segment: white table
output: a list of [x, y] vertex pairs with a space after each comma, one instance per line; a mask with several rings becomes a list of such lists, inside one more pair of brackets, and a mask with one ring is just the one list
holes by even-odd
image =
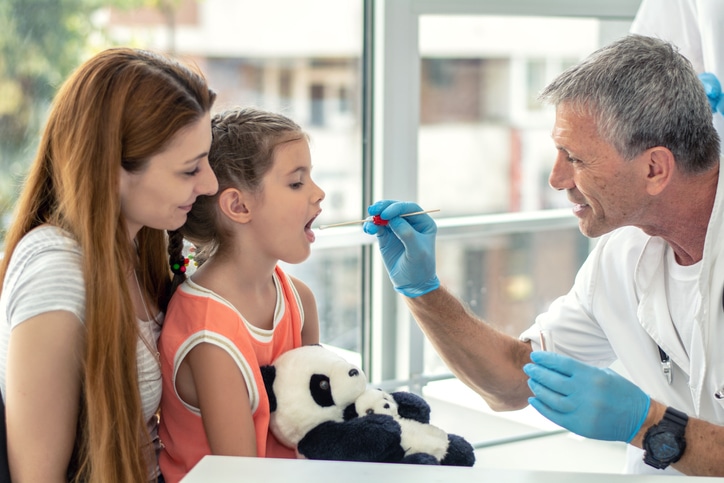
[[468, 482], [493, 483], [684, 483], [723, 482], [724, 478], [686, 477], [662, 475], [627, 475], [557, 472], [524, 471], [501, 469], [370, 463], [260, 458], [205, 456], [182, 481], [182, 483], [230, 483], [235, 482], [288, 483], [304, 482], [317, 483], [429, 483], [433, 482], [448, 483]]

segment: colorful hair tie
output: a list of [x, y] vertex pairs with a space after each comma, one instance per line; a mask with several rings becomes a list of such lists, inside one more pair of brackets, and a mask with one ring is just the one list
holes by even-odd
[[189, 265], [190, 261], [188, 257], [184, 257], [178, 261], [171, 264], [171, 269], [174, 274], [181, 275], [185, 274], [187, 269], [186, 267]]

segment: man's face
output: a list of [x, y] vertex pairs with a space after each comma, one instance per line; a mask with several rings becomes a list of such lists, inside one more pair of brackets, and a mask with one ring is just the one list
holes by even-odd
[[647, 199], [644, 182], [646, 178], [648, 167], [642, 156], [626, 161], [618, 153], [614, 147], [599, 136], [592, 116], [575, 111], [563, 102], [556, 108], [556, 119], [552, 134], [553, 140], [558, 151], [549, 179], [550, 186], [558, 190], [566, 190], [570, 201], [574, 203], [573, 212], [579, 219], [579, 227], [582, 233], [589, 237], [598, 237], [617, 228], [628, 225], [636, 225], [642, 218]]

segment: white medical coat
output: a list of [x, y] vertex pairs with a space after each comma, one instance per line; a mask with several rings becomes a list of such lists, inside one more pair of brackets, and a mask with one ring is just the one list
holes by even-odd
[[[701, 298], [694, 317], [691, 346], [684, 347], [672, 322], [667, 303], [665, 283], [665, 241], [658, 237], [650, 237], [636, 227], [624, 227], [602, 236], [578, 273], [571, 292], [553, 302], [548, 311], [538, 316], [535, 324], [521, 335], [521, 339], [530, 340], [535, 350], [540, 350], [539, 329], [551, 329], [556, 351], [592, 365], [606, 367], [618, 359], [629, 375], [631, 380], [655, 400], [683, 411], [691, 416], [724, 426], [724, 399], [718, 399], [715, 394], [724, 394], [724, 314], [723, 303], [724, 281], [724, 180], [720, 169], [716, 198], [707, 232], [698, 283]], [[626, 470], [634, 473], [661, 472], [643, 464], [641, 450], [629, 445], [629, 460]], [[671, 357], [674, 380], [669, 384], [663, 373], [657, 344]], [[671, 466], [667, 471], [677, 473]]]

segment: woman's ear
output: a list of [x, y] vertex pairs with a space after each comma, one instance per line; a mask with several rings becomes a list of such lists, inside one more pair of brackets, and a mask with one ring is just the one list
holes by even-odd
[[251, 219], [251, 195], [244, 191], [239, 190], [236, 188], [227, 188], [219, 195], [218, 202], [222, 213], [231, 220], [238, 223], [248, 223]]

